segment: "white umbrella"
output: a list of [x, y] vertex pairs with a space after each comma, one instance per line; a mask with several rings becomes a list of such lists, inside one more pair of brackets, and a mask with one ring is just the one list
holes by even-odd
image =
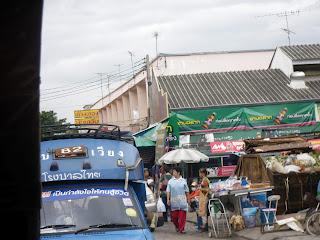
[[207, 162], [209, 159], [209, 157], [195, 149], [185, 148], [179, 148], [181, 149], [176, 149], [169, 152], [168, 152], [161, 157], [158, 161], [159, 164], [165, 163], [168, 164], [176, 164], [181, 162], [190, 163], [197, 163], [201, 161], [203, 161]]

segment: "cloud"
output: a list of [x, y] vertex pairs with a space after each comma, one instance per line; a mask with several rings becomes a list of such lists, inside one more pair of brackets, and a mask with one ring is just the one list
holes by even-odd
[[[63, 86], [69, 83], [68, 87], [86, 82], [93, 77], [97, 77], [96, 73], [103, 72], [117, 71], [117, 64], [122, 64], [121, 69], [130, 67], [131, 63], [128, 51], [133, 51], [135, 62], [148, 54], [155, 56], [155, 40], [153, 36], [154, 31], [159, 31], [159, 52], [171, 53], [234, 50], [271, 48], [288, 43], [286, 34], [280, 29], [286, 27], [285, 18], [274, 16], [256, 17], [268, 14], [300, 9], [304, 10], [298, 15], [288, 16], [290, 29], [297, 34], [291, 35], [293, 44], [314, 43], [320, 40], [320, 24], [318, 20], [320, 1], [311, 0], [302, 2], [297, 0], [268, 1], [262, 0], [174, 0], [153, 1], [149, 0], [96, 1], [74, 0], [47, 0], [44, 5], [42, 39], [41, 80], [41, 89], [45, 89]], [[79, 109], [83, 105], [94, 102], [101, 96], [100, 89], [50, 101], [41, 101], [41, 109], [56, 110], [59, 117], [67, 117], [69, 121], [73, 120], [73, 109]], [[42, 99], [48, 96], [48, 92], [42, 91]]]

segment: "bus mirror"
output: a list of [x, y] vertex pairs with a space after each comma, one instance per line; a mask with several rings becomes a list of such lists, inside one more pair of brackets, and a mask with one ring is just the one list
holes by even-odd
[[125, 184], [124, 188], [126, 192], [127, 191], [129, 179], [129, 171], [132, 170], [136, 169], [142, 160], [140, 157], [136, 160], [136, 161], [134, 165], [128, 166], [127, 167], [125, 163], [124, 163], [126, 170], [125, 175], [126, 173], [125, 178]]

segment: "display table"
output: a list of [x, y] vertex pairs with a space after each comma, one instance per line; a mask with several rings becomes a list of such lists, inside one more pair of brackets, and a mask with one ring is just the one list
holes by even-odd
[[274, 187], [272, 186], [268, 186], [270, 187], [252, 188], [246, 188], [235, 190], [227, 190], [213, 193], [211, 198], [220, 198], [222, 202], [231, 201], [234, 206], [234, 210], [235, 214], [239, 215], [243, 215], [241, 204], [241, 197], [245, 196], [258, 194], [261, 193], [267, 193], [272, 191]]

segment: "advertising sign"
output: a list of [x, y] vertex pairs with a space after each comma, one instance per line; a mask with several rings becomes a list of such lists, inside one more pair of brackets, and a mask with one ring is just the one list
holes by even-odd
[[235, 152], [239, 152], [244, 151], [244, 145], [245, 145], [243, 141], [227, 141], [219, 142], [221, 141], [210, 142], [211, 153], [215, 153], [213, 154], [220, 153]]
[[233, 175], [235, 170], [237, 166], [233, 165], [229, 166], [226, 166], [218, 167], [217, 176], [222, 177], [229, 176]]
[[99, 114], [99, 110], [97, 109], [92, 109], [88, 110], [75, 110], [74, 112], [74, 116], [75, 124], [98, 124], [100, 123]]
[[174, 112], [171, 117], [170, 125], [179, 129], [179, 132], [189, 132], [202, 130], [203, 131], [209, 130], [224, 131], [245, 130], [249, 130], [253, 128], [284, 127], [298, 127], [302, 125], [313, 124], [315, 123], [315, 103], [287, 103], [289, 104], [266, 105], [262, 106], [242, 107], [230, 107], [194, 110], [185, 110]]

